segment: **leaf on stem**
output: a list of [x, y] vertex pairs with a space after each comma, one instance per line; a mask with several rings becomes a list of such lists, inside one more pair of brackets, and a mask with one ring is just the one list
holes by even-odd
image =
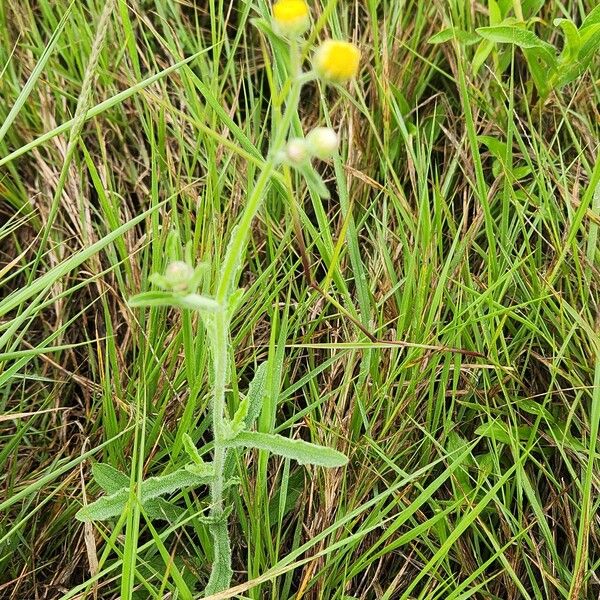
[[254, 448], [267, 451], [296, 461], [300, 464], [311, 464], [326, 467], [342, 467], [348, 462], [348, 458], [343, 454], [333, 449], [300, 440], [294, 440], [275, 434], [271, 434], [249, 431], [239, 433], [234, 439], [227, 441], [228, 447], [239, 447]]
[[195, 293], [183, 295], [178, 295], [170, 292], [158, 291], [150, 291], [138, 294], [129, 299], [128, 304], [132, 307], [157, 307], [168, 306], [199, 311], [204, 311], [214, 313], [220, 311], [220, 304], [213, 299]]
[[[147, 502], [164, 495], [173, 493], [183, 488], [209, 484], [213, 478], [212, 468], [206, 462], [203, 469], [196, 465], [190, 465], [166, 475], [155, 477], [151, 477], [141, 483], [141, 502], [145, 509]], [[118, 515], [122, 513], [126, 506], [130, 496], [129, 480], [127, 486], [102, 497], [79, 510], [76, 515], [77, 520], [86, 521], [105, 520]], [[105, 489], [112, 488], [117, 482], [109, 479], [116, 473], [121, 473], [110, 467], [107, 470], [108, 464], [98, 469], [97, 467], [93, 475], [100, 474], [99, 485]]]

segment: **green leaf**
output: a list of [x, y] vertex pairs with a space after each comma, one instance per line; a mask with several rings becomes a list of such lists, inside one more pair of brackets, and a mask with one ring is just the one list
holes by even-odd
[[514, 26], [499, 25], [490, 27], [482, 27], [475, 30], [483, 38], [496, 43], [510, 43], [516, 45], [521, 48], [542, 48], [548, 51], [552, 51], [553, 47], [536, 36], [533, 32]]
[[561, 60], [570, 62], [576, 60], [581, 46], [581, 39], [576, 26], [570, 19], [559, 18], [554, 20], [554, 26], [560, 26], [563, 31], [564, 37], [564, 46], [560, 58]]
[[309, 189], [314, 192], [320, 197], [324, 199], [330, 199], [330, 193], [321, 176], [309, 162], [305, 165], [297, 168], [301, 172], [305, 179]]
[[[203, 471], [196, 465], [189, 465], [195, 468], [196, 472], [191, 469], [183, 468], [169, 474], [150, 478], [141, 482], [141, 503], [145, 507], [147, 502], [160, 496], [173, 493], [185, 487], [192, 487], [210, 483], [212, 476], [212, 467], [205, 463]], [[130, 493], [130, 487], [125, 487], [115, 492], [102, 497], [79, 510], [75, 517], [79, 520], [84, 521], [105, 520], [118, 515], [122, 513], [129, 499]]]
[[504, 160], [506, 156], [506, 143], [500, 140], [495, 137], [486, 135], [481, 135], [476, 138], [479, 142], [485, 144], [494, 157], [500, 160]]
[[245, 420], [245, 425], [248, 429], [253, 425], [260, 415], [266, 392], [266, 384], [268, 369], [268, 362], [264, 361], [257, 369], [249, 386], [247, 395], [248, 405], [248, 411]]
[[462, 494], [468, 495], [473, 489], [468, 471], [468, 467], [474, 466], [474, 459], [468, 454], [464, 454], [469, 447], [469, 443], [457, 433], [454, 431], [450, 431], [446, 444], [446, 449], [449, 454], [455, 454], [458, 456], [464, 456], [463, 460], [459, 463], [454, 475]]
[[487, 437], [508, 445], [518, 440], [527, 440], [531, 432], [531, 428], [527, 426], [517, 427], [518, 428], [511, 427], [510, 430], [506, 424], [499, 422], [489, 422], [482, 425], [475, 430], [475, 435]]
[[129, 477], [125, 474], [108, 464], [97, 462], [92, 465], [92, 471], [93, 477], [97, 484], [108, 494], [112, 494], [124, 488], [129, 489], [130, 483]]
[[485, 62], [487, 58], [493, 49], [495, 44], [489, 40], [484, 39], [478, 46], [475, 52], [472, 62], [472, 71], [475, 76], [481, 67]]
[[231, 447], [239, 447], [254, 448], [268, 451], [274, 454], [295, 460], [300, 464], [310, 464], [327, 467], [340, 467], [345, 465], [348, 461], [347, 457], [341, 453], [333, 449], [300, 440], [293, 440], [280, 435], [246, 431], [241, 433], [235, 438], [226, 443]]
[[543, 6], [546, 0], [523, 0], [521, 4], [523, 14], [525, 19], [527, 20], [537, 15]]
[[231, 430], [235, 437], [245, 426], [245, 422], [248, 412], [249, 402], [246, 396], [240, 403], [235, 413], [231, 422]]
[[99, 521], [106, 520], [121, 514], [126, 506], [130, 492], [126, 487], [110, 495], [103, 496], [97, 500], [81, 508], [75, 515], [76, 519], [83, 521]]
[[186, 511], [182, 508], [162, 498], [157, 498], [143, 503], [143, 509], [148, 519], [153, 520], [163, 520], [172, 523], [176, 522], [182, 518]]
[[205, 596], [209, 596], [230, 588], [233, 572], [231, 566], [231, 549], [227, 522], [225, 518], [220, 521], [210, 525], [210, 529], [213, 539], [214, 559], [210, 576], [209, 581], [205, 590]]
[[201, 457], [197, 448], [190, 436], [185, 432], [182, 437], [184, 449], [194, 464], [200, 467], [204, 467], [206, 463]]
[[453, 27], [449, 27], [435, 34], [428, 39], [427, 43], [432, 44], [440, 44], [455, 39], [465, 45], [470, 45], [478, 43], [481, 39], [476, 34]]
[[593, 9], [592, 9], [590, 13], [586, 16], [581, 25], [580, 30], [582, 33], [582, 30], [590, 26], [600, 24], [600, 4]]
[[210, 483], [212, 476], [212, 467], [206, 462], [203, 474], [191, 472], [189, 468], [181, 468], [169, 474], [155, 477], [151, 477], [143, 481], [141, 485], [141, 498], [143, 503], [159, 496], [173, 493], [183, 488], [196, 486]]
[[600, 46], [600, 22], [586, 27], [581, 33], [581, 41], [582, 45], [578, 57], [582, 68], [586, 68]]
[[169, 292], [155, 291], [148, 291], [136, 295], [129, 299], [128, 304], [132, 307], [163, 307], [168, 306], [199, 311], [205, 311], [213, 313], [220, 311], [220, 306], [214, 299], [196, 294], [188, 294], [183, 296]]
[[[533, 81], [541, 97], [546, 98], [554, 84], [553, 80], [556, 72], [556, 59], [552, 56], [548, 57], [547, 51], [537, 48], [523, 50]], [[547, 61], [550, 58], [552, 62]]]

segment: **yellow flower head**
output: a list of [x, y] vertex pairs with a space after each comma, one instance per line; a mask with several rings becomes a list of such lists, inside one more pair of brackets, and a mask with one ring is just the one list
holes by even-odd
[[287, 37], [294, 37], [303, 34], [308, 28], [310, 24], [310, 12], [307, 3], [303, 0], [278, 0], [272, 7], [273, 20], [277, 30], [281, 34]]
[[360, 50], [353, 44], [348, 42], [332, 40], [327, 40], [321, 44], [314, 55], [313, 64], [314, 69], [321, 78], [337, 83], [342, 83], [350, 80], [354, 78], [358, 71], [360, 59]]

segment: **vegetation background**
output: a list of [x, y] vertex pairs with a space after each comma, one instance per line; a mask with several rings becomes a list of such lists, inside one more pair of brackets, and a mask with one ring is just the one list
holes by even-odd
[[[243, 279], [246, 295], [235, 325], [236, 380], [243, 393], [258, 364], [269, 359], [270, 377], [260, 427], [336, 447], [351, 458], [345, 469], [305, 468], [258, 452], [239, 467], [231, 520], [238, 598], [490, 600], [599, 598], [600, 591], [600, 502], [597, 440], [600, 415], [600, 264], [599, 61], [568, 85], [540, 99], [521, 49], [508, 44], [495, 45], [477, 70], [472, 35], [501, 4], [512, 16], [536, 14], [528, 28], [560, 49], [564, 32], [552, 20], [569, 17], [578, 25], [595, 6], [591, 0], [488, 2], [393, 0], [311, 1], [319, 35], [353, 39], [363, 51], [362, 74], [348, 90], [309, 85], [301, 98], [304, 128], [330, 121], [342, 134], [341, 158], [322, 166], [332, 197], [322, 201], [298, 180], [296, 202], [316, 290], [304, 274], [288, 198], [274, 185], [254, 230]], [[125, 299], [149, 287], [148, 275], [165, 267], [165, 238], [173, 227], [214, 270], [259, 166], [269, 133], [270, 83], [280, 75], [282, 55], [271, 53], [250, 20], [269, 11], [267, 0], [2, 0], [0, 12], [0, 598], [196, 598], [208, 575], [212, 551], [206, 525], [195, 518], [208, 505], [205, 489], [187, 490], [171, 499], [186, 511], [184, 522], [122, 520], [85, 526], [73, 518], [79, 507], [102, 493], [89, 474], [92, 462], [101, 460], [131, 476], [131, 482], [181, 465], [183, 432], [206, 445], [208, 377], [202, 327], [177, 311], [129, 309]], [[472, 37], [432, 45], [428, 39], [452, 24]], [[232, 408], [240, 400], [237, 386], [229, 394]]]

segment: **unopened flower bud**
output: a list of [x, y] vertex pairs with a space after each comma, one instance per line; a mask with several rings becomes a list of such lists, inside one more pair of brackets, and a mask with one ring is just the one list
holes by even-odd
[[274, 25], [277, 32], [286, 37], [291, 38], [299, 36], [306, 32], [310, 25], [310, 13], [309, 8], [304, 0], [279, 0], [273, 5], [272, 12]]
[[308, 145], [305, 139], [299, 138], [291, 138], [288, 142], [285, 148], [285, 158], [293, 165], [300, 165], [310, 159], [310, 154]]
[[188, 290], [190, 281], [194, 275], [194, 270], [188, 263], [181, 261], [173, 261], [167, 267], [165, 273], [165, 281], [173, 291], [180, 292]]
[[337, 134], [334, 129], [327, 127], [318, 127], [310, 131], [306, 139], [311, 153], [315, 156], [321, 159], [326, 159], [332, 157], [336, 152], [339, 145], [339, 139]]
[[360, 61], [360, 50], [353, 44], [345, 41], [327, 40], [320, 45], [315, 53], [313, 61], [313, 66], [316, 73], [323, 79], [337, 83], [343, 83], [352, 79], [357, 75]]

